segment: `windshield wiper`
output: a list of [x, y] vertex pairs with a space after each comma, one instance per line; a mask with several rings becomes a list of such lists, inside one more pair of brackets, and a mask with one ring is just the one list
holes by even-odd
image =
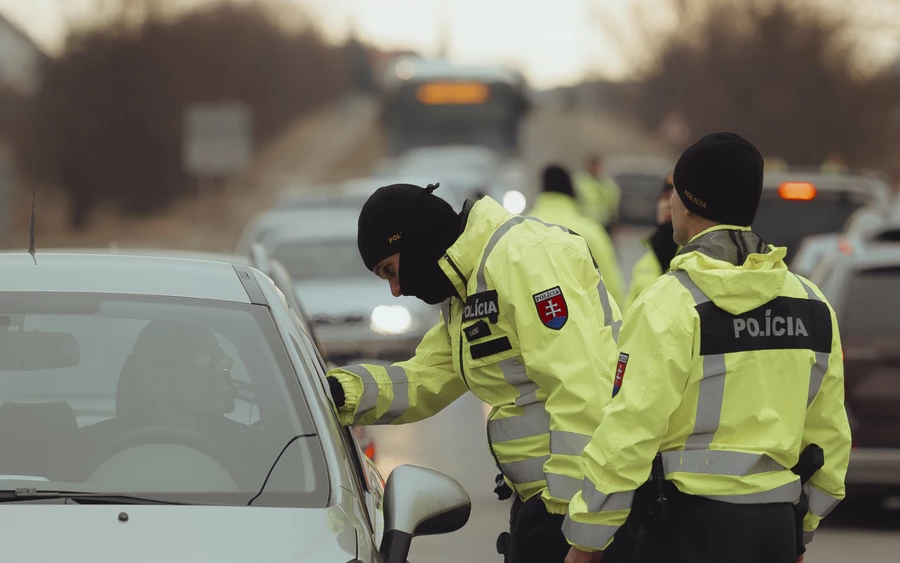
[[0, 491], [0, 503], [26, 502], [49, 499], [70, 499], [76, 503], [119, 504], [151, 504], [184, 505], [189, 503], [164, 500], [128, 494], [65, 491], [51, 490], [41, 490], [33, 488], [19, 488], [17, 489]]
[[314, 437], [318, 435], [314, 433], [308, 433], [294, 436], [286, 443], [268, 471], [266, 478], [265, 478], [259, 491], [255, 496], [248, 501], [247, 506], [250, 506], [263, 492], [272, 473], [283, 455], [290, 445], [299, 439]]

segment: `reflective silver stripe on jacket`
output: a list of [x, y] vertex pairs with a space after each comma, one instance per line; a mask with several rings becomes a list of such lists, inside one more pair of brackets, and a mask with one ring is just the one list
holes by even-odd
[[675, 450], [661, 453], [665, 475], [681, 472], [701, 474], [735, 476], [739, 477], [769, 472], [785, 470], [784, 467], [771, 458], [763, 454], [752, 454], [748, 453], [718, 450]]
[[781, 503], [796, 503], [800, 499], [801, 489], [801, 485], [799, 479], [794, 481], [780, 486], [771, 490], [754, 493], [731, 495], [701, 495], [709, 499], [736, 504], [758, 504]]
[[341, 368], [358, 376], [361, 380], [363, 385], [363, 393], [356, 410], [356, 414], [353, 421], [356, 425], [363, 416], [376, 407], [378, 396], [378, 385], [371, 373], [366, 368], [361, 365], [352, 365]]
[[598, 550], [604, 549], [606, 544], [614, 537], [620, 526], [613, 526], [594, 524], [581, 523], [573, 521], [567, 513], [562, 526], [562, 531], [569, 542], [582, 546]]
[[[830, 354], [823, 352], [815, 352], [815, 362], [811, 369], [807, 406], [809, 407], [815, 398], [821, 386], [828, 367]], [[804, 288], [810, 300], [822, 301], [818, 296], [804, 280], [798, 276], [795, 276]]]
[[[405, 413], [409, 406], [408, 378], [404, 370], [397, 366], [386, 366], [386, 370], [391, 382], [394, 395], [390, 407], [374, 424], [389, 424]], [[378, 385], [373, 375], [362, 365], [343, 366], [343, 369], [360, 377], [363, 384], [363, 394], [358, 404], [353, 424], [357, 424], [360, 419], [376, 407], [379, 393]]]
[[809, 512], [817, 517], [824, 518], [839, 504], [841, 500], [831, 495], [812, 485], [806, 484], [805, 488], [809, 501]]

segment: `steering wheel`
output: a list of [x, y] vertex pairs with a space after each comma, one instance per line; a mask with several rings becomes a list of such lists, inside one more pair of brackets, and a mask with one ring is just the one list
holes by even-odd
[[241, 488], [249, 483], [247, 475], [237, 457], [227, 448], [195, 431], [182, 427], [156, 425], [142, 427], [128, 432], [114, 441], [105, 450], [98, 467], [118, 453], [137, 446], [153, 444], [170, 444], [181, 445], [201, 452], [213, 459], [222, 466]]

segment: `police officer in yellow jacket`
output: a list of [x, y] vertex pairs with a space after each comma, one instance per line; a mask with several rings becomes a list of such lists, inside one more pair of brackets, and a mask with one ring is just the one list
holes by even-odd
[[615, 247], [605, 228], [587, 217], [580, 209], [570, 175], [565, 169], [557, 165], [550, 165], [545, 168], [542, 174], [542, 191], [537, 197], [534, 205], [528, 214], [552, 224], [562, 225], [575, 232], [586, 240], [594, 258], [598, 264], [604, 281], [609, 292], [615, 300], [617, 304], [621, 304], [624, 294], [624, 282]]
[[576, 194], [583, 206], [586, 214], [595, 221], [606, 228], [610, 228], [618, 221], [621, 196], [621, 189], [613, 178], [604, 174], [602, 156], [594, 154], [588, 157], [585, 164], [585, 170], [576, 174], [575, 179]]
[[[810, 282], [789, 272], [783, 260], [787, 249], [766, 244], [751, 230], [762, 188], [762, 159], [754, 146], [734, 133], [711, 134], [687, 149], [675, 167], [672, 206], [675, 242], [685, 245], [672, 262], [672, 269], [642, 293], [622, 326], [614, 396], [584, 454], [585, 486], [572, 498], [563, 530], [572, 547], [566, 563], [598, 561], [632, 507], [651, 506], [631, 561], [770, 563], [793, 563], [803, 551], [797, 547], [794, 507], [801, 495], [801, 482], [791, 469], [812, 443], [824, 449], [824, 464], [805, 484], [809, 508], [803, 519], [804, 541], [809, 541], [819, 522], [843, 497], [851, 439], [844, 403], [842, 355], [836, 316], [820, 291]], [[658, 451], [659, 469], [651, 472]]]
[[673, 187], [671, 174], [664, 181], [657, 204], [657, 228], [654, 232], [644, 243], [649, 249], [633, 266], [628, 295], [623, 303], [619, 301], [621, 310], [624, 316], [639, 295], [659, 277], [669, 270], [670, 261], [675, 257], [678, 247], [673, 238], [673, 229], [671, 216], [671, 196]]
[[378, 189], [364, 206], [359, 217], [358, 243], [363, 262], [377, 275], [389, 282], [393, 295], [413, 295], [430, 304], [442, 304], [442, 321], [426, 334], [412, 359], [387, 366], [353, 365], [329, 371], [329, 384], [343, 424], [408, 424], [434, 415], [469, 390], [492, 407], [487, 428], [491, 452], [508, 485], [515, 491], [508, 558], [513, 563], [533, 561], [562, 563], [569, 547], [560, 529], [569, 499], [579, 490], [583, 476], [580, 454], [597, 427], [601, 408], [611, 397], [617, 335], [621, 317], [602, 280], [584, 239], [561, 227], [548, 225], [536, 219], [512, 215], [490, 197], [466, 203], [460, 213], [432, 193], [435, 186], [392, 185]]

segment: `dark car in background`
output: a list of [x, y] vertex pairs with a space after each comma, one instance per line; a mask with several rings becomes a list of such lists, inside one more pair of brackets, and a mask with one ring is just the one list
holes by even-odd
[[841, 232], [848, 220], [857, 210], [871, 206], [881, 207], [890, 205], [890, 189], [882, 180], [859, 175], [830, 175], [817, 172], [789, 171], [783, 172], [765, 173], [762, 196], [753, 229], [769, 244], [787, 247], [786, 261], [789, 265], [806, 237], [820, 234]]

